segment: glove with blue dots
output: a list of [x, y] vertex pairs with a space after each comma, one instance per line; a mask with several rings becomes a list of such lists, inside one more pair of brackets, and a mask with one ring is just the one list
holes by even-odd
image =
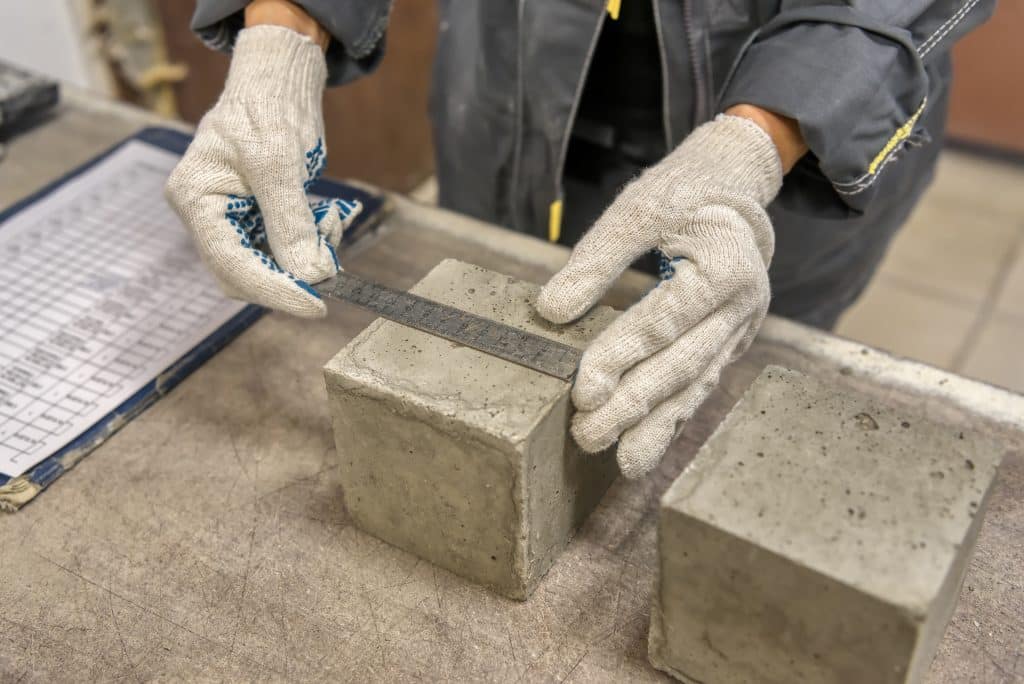
[[325, 159], [322, 99], [327, 68], [322, 51], [312, 40], [282, 26], [256, 26], [239, 32], [224, 93], [200, 123], [192, 143], [168, 180], [165, 195], [194, 237], [200, 256], [229, 296], [303, 317], [324, 317], [327, 308], [311, 285], [334, 275], [340, 269], [335, 247], [362, 208], [359, 203], [333, 199], [310, 204], [306, 191], [323, 170]]

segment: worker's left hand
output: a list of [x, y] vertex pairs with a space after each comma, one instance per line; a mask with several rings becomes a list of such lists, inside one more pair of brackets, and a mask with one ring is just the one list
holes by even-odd
[[722, 368], [747, 350], [767, 312], [770, 296], [767, 269], [774, 249], [774, 233], [764, 207], [776, 196], [783, 174], [778, 153], [770, 137], [751, 120], [723, 114], [695, 130], [677, 149], [626, 187], [575, 248], [567, 265], [548, 282], [539, 295], [537, 309], [548, 320], [562, 324], [580, 317], [595, 304], [625, 268], [644, 253], [658, 248], [667, 258], [667, 278], [611, 324], [584, 353], [572, 394], [577, 410], [571, 430], [580, 447], [589, 452], [601, 451], [618, 440], [617, 460], [627, 477], [638, 477], [656, 466], [672, 440], [679, 422], [688, 420], [717, 384]]

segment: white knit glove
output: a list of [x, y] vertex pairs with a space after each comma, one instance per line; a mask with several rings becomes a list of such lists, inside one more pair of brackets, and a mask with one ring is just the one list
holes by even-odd
[[335, 275], [339, 266], [334, 246], [362, 208], [357, 201], [329, 200], [310, 206], [305, 190], [322, 171], [326, 156], [323, 138], [322, 98], [326, 79], [326, 64], [321, 48], [310, 39], [284, 27], [262, 25], [243, 30], [238, 35], [225, 88], [218, 102], [201, 120], [194, 139], [168, 181], [165, 194], [193, 236], [202, 259], [229, 296], [305, 317], [321, 317], [327, 312], [324, 304], [310, 285]]
[[782, 174], [778, 152], [766, 132], [745, 118], [722, 115], [696, 129], [674, 152], [629, 184], [576, 246], [567, 265], [550, 280], [538, 296], [537, 309], [548, 320], [561, 324], [578, 318], [594, 305], [626, 267], [637, 257], [655, 248], [667, 256], [667, 278], [615, 321], [584, 352], [571, 397], [578, 410], [571, 430], [580, 447], [589, 452], [603, 450], [618, 440], [617, 460], [626, 477], [637, 477], [654, 468], [673, 439], [678, 423], [688, 420], [717, 384], [722, 368], [747, 350], [766, 314], [770, 296], [767, 270], [774, 248], [774, 232], [764, 208], [780, 189]]

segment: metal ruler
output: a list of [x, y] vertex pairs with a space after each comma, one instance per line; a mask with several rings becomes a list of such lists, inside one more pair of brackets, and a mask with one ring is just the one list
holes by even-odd
[[373, 282], [342, 270], [336, 277], [313, 286], [323, 296], [355, 304], [370, 310], [387, 319], [434, 335], [563, 380], [571, 381], [579, 364], [581, 352], [575, 348], [435, 301]]

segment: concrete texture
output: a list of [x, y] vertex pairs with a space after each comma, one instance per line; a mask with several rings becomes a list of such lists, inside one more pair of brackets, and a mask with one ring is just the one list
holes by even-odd
[[654, 665], [686, 681], [843, 682], [919, 682], [923, 679], [954, 608], [1004, 449], [987, 436], [927, 420], [908, 410], [891, 408], [864, 394], [835, 390], [799, 373], [769, 365], [662, 499], [659, 528], [659, 581], [652, 608], [650, 652]]
[[[481, 352], [380, 318], [340, 351], [324, 369], [347, 510], [357, 526], [398, 547], [511, 598], [526, 599], [565, 547], [575, 530], [596, 505], [618, 472], [612, 453], [583, 455], [568, 433], [571, 406], [568, 383]], [[571, 326], [552, 326], [536, 315], [533, 305], [539, 286], [452, 259], [443, 260], [411, 290], [416, 294], [583, 349], [617, 314], [608, 307], [599, 307]]]
[[[656, 563], [657, 501], [766, 364], [782, 364], [840, 388], [852, 388], [945, 425], [983, 432], [1009, 446], [951, 623], [928, 673], [929, 683], [1009, 683], [1024, 679], [1024, 411], [1021, 397], [769, 316], [750, 352], [726, 370], [720, 386], [683, 430], [659, 468], [641, 481], [617, 480], [527, 602], [509, 601], [357, 530], [345, 509], [322, 375], [323, 364], [374, 319], [355, 307], [331, 306], [326, 321], [308, 321], [269, 314], [17, 514], [0, 517], [0, 681], [43, 682], [114, 681], [501, 681], [636, 682], [671, 681], [647, 662], [648, 622]], [[375, 238], [340, 256], [348, 269], [395, 287], [410, 288], [443, 258], [455, 257], [532, 282], [542, 282], [568, 257], [565, 249], [395, 197], [395, 212]], [[11, 140], [0, 170], [0, 206], [4, 206], [143, 124], [142, 114], [69, 98], [51, 122]], [[650, 284], [648, 280], [627, 273], [606, 302], [622, 310]]]

